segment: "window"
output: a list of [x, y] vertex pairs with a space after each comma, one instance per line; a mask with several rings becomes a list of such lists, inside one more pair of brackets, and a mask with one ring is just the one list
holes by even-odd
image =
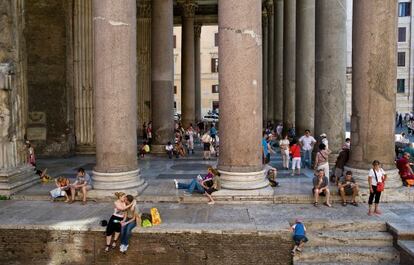
[[218, 73], [219, 69], [218, 62], [218, 58], [212, 58], [211, 61], [211, 72], [214, 73]]
[[173, 35], [173, 48], [176, 48], [176, 35]]
[[411, 9], [411, 3], [407, 2], [401, 2], [403, 3], [399, 3], [398, 9], [398, 13], [399, 17], [401, 17], [410, 16], [411, 12], [410, 13]]
[[219, 101], [214, 101], [213, 100], [212, 105], [213, 112], [218, 113], [219, 111]]
[[174, 86], [174, 94], [177, 94], [177, 86]]
[[405, 79], [397, 79], [397, 93], [405, 93]]
[[406, 27], [399, 27], [398, 30], [398, 42], [406, 42]]
[[219, 93], [219, 86], [217, 85], [212, 85], [212, 93]]
[[220, 34], [216, 33], [214, 35], [214, 46], [217, 47], [218, 47], [219, 39], [219, 35]]
[[398, 59], [397, 66], [402, 67], [400, 66], [405, 66], [405, 52], [398, 52]]

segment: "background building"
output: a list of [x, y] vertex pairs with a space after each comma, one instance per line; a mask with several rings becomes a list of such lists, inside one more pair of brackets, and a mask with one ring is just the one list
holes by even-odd
[[[203, 26], [201, 30], [200, 48], [201, 68], [201, 110], [202, 116], [206, 115], [210, 111], [215, 110], [219, 108], [219, 96], [218, 73], [218, 25], [214, 26]], [[182, 43], [181, 27], [174, 27], [174, 103], [176, 113], [181, 113], [181, 41]]]

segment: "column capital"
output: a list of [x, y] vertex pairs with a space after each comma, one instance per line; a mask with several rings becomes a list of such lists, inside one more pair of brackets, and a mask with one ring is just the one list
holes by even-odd
[[186, 18], [194, 18], [195, 16], [195, 11], [197, 7], [196, 1], [194, 0], [182, 0], [178, 2], [181, 6], [182, 10], [182, 16]]
[[202, 25], [200, 24], [195, 24], [194, 26], [194, 30], [195, 36], [196, 38], [200, 38], [201, 34]]
[[151, 1], [149, 0], [138, 0], [137, 3], [137, 18], [151, 18]]
[[267, 12], [268, 17], [269, 16], [273, 16], [274, 12], [274, 1], [272, 0], [267, 0], [265, 3], [266, 8]]

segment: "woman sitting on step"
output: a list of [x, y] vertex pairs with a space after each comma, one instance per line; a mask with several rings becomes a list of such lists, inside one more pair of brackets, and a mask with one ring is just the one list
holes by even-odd
[[[121, 222], [121, 239], [120, 252], [124, 254], [127, 250], [129, 245], [129, 241], [132, 234], [132, 230], [136, 227], [136, 225], [141, 223], [141, 218], [137, 209], [137, 207], [131, 207], [124, 213], [124, 218]], [[131, 195], [127, 195], [126, 198], [126, 204], [130, 204], [134, 203], [134, 197]]]
[[208, 182], [212, 181], [214, 176], [213, 170], [215, 170], [211, 167], [208, 168], [208, 174], [202, 178], [200, 174], [189, 183], [181, 183], [176, 180], [178, 179], [174, 179], [175, 187], [178, 189], [187, 189], [184, 193], [185, 196], [191, 196], [194, 191], [196, 191], [202, 194], [206, 193], [205, 192], [205, 188], [204, 187], [208, 185]]

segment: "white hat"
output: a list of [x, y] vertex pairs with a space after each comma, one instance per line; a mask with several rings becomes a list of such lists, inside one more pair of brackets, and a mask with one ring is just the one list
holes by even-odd
[[328, 136], [324, 133], [323, 133], [319, 136], [322, 137], [326, 137]]

